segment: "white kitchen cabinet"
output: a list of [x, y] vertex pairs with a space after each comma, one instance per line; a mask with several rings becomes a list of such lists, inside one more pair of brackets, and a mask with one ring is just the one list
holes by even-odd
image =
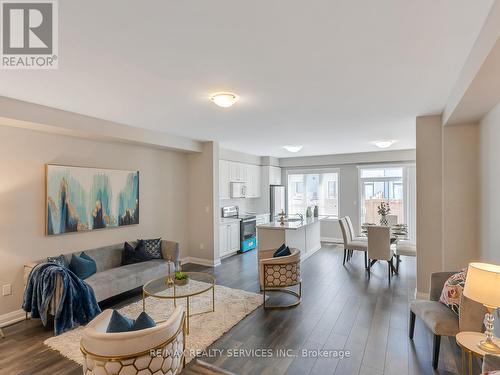
[[261, 176], [260, 167], [255, 165], [246, 165], [247, 176], [246, 183], [247, 189], [247, 193], [246, 198], [257, 198], [261, 196]]
[[247, 178], [247, 164], [240, 163], [236, 162], [228, 162], [229, 164], [229, 176], [230, 182], [246, 182]]
[[233, 223], [232, 222], [229, 226], [229, 252], [235, 252], [240, 250], [240, 221]]
[[219, 195], [220, 199], [230, 199], [230, 165], [228, 161], [224, 160], [220, 160], [219, 163]]
[[269, 177], [270, 185], [281, 185], [281, 168], [272, 166], [269, 169]]
[[246, 189], [246, 198], [259, 198], [261, 195], [261, 166], [235, 162], [223, 160], [219, 160], [219, 199], [230, 199], [230, 182], [241, 182], [245, 183]]
[[231, 254], [240, 250], [240, 221], [235, 221], [230, 223], [221, 223], [219, 227], [219, 256], [222, 257]]

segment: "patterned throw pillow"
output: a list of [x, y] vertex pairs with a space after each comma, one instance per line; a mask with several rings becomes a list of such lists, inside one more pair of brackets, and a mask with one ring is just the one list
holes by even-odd
[[144, 245], [144, 251], [153, 259], [162, 259], [161, 244], [161, 238], [156, 238], [158, 239], [153, 239], [139, 240], [137, 241], [142, 241]]
[[47, 262], [52, 263], [54, 263], [60, 266], [61, 267], [68, 268], [69, 266], [69, 264], [67, 260], [64, 255], [60, 255], [56, 257], [49, 257], [47, 258]]
[[458, 315], [459, 311], [461, 298], [465, 284], [467, 273], [467, 268], [464, 268], [463, 270], [450, 276], [444, 285], [439, 301], [444, 304], [448, 306], [452, 311]]

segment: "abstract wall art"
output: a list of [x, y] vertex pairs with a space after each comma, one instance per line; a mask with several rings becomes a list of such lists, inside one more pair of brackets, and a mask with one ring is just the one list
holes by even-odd
[[47, 194], [46, 207], [46, 235], [55, 235], [73, 232], [79, 232], [105, 228], [111, 228], [135, 224], [139, 224], [139, 171], [133, 171], [54, 165], [48, 164], [46, 168], [46, 190]]

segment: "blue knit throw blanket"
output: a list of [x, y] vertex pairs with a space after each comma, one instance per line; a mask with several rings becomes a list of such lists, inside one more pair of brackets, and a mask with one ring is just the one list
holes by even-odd
[[85, 325], [101, 312], [92, 289], [89, 285], [79, 278], [71, 271], [54, 263], [43, 263], [34, 267], [29, 276], [27, 286], [24, 295], [22, 310], [31, 313], [32, 318], [37, 318], [41, 319], [44, 326], [47, 326], [49, 304], [55, 293], [56, 282], [56, 278], [59, 274], [62, 279], [62, 294], [61, 299], [54, 317], [54, 333], [57, 335], [81, 325]]

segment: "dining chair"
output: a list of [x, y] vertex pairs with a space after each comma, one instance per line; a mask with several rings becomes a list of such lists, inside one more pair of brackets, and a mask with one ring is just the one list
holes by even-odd
[[351, 220], [349, 216], [345, 216], [345, 219], [347, 223], [350, 233], [351, 239], [354, 241], [367, 241], [367, 238], [363, 236], [357, 236], [355, 232], [354, 227]]
[[386, 226], [370, 226], [367, 228], [368, 232], [368, 256], [369, 260], [368, 265], [368, 272], [370, 276], [371, 267], [379, 260], [387, 261], [388, 267], [388, 281], [391, 282], [391, 276], [395, 269], [393, 263], [393, 261], [395, 246], [391, 244], [390, 231], [390, 227]]
[[398, 216], [394, 214], [388, 214], [390, 215], [386, 215], [387, 223], [389, 227], [393, 226], [398, 224]]
[[368, 244], [367, 241], [355, 240], [352, 238], [350, 229], [349, 228], [347, 219], [345, 217], [338, 220], [341, 228], [344, 244], [344, 254], [343, 265], [345, 265], [346, 260], [349, 261], [352, 255], [352, 252], [355, 250], [364, 252], [365, 260], [365, 268], [369, 267], [368, 266], [367, 249]]

